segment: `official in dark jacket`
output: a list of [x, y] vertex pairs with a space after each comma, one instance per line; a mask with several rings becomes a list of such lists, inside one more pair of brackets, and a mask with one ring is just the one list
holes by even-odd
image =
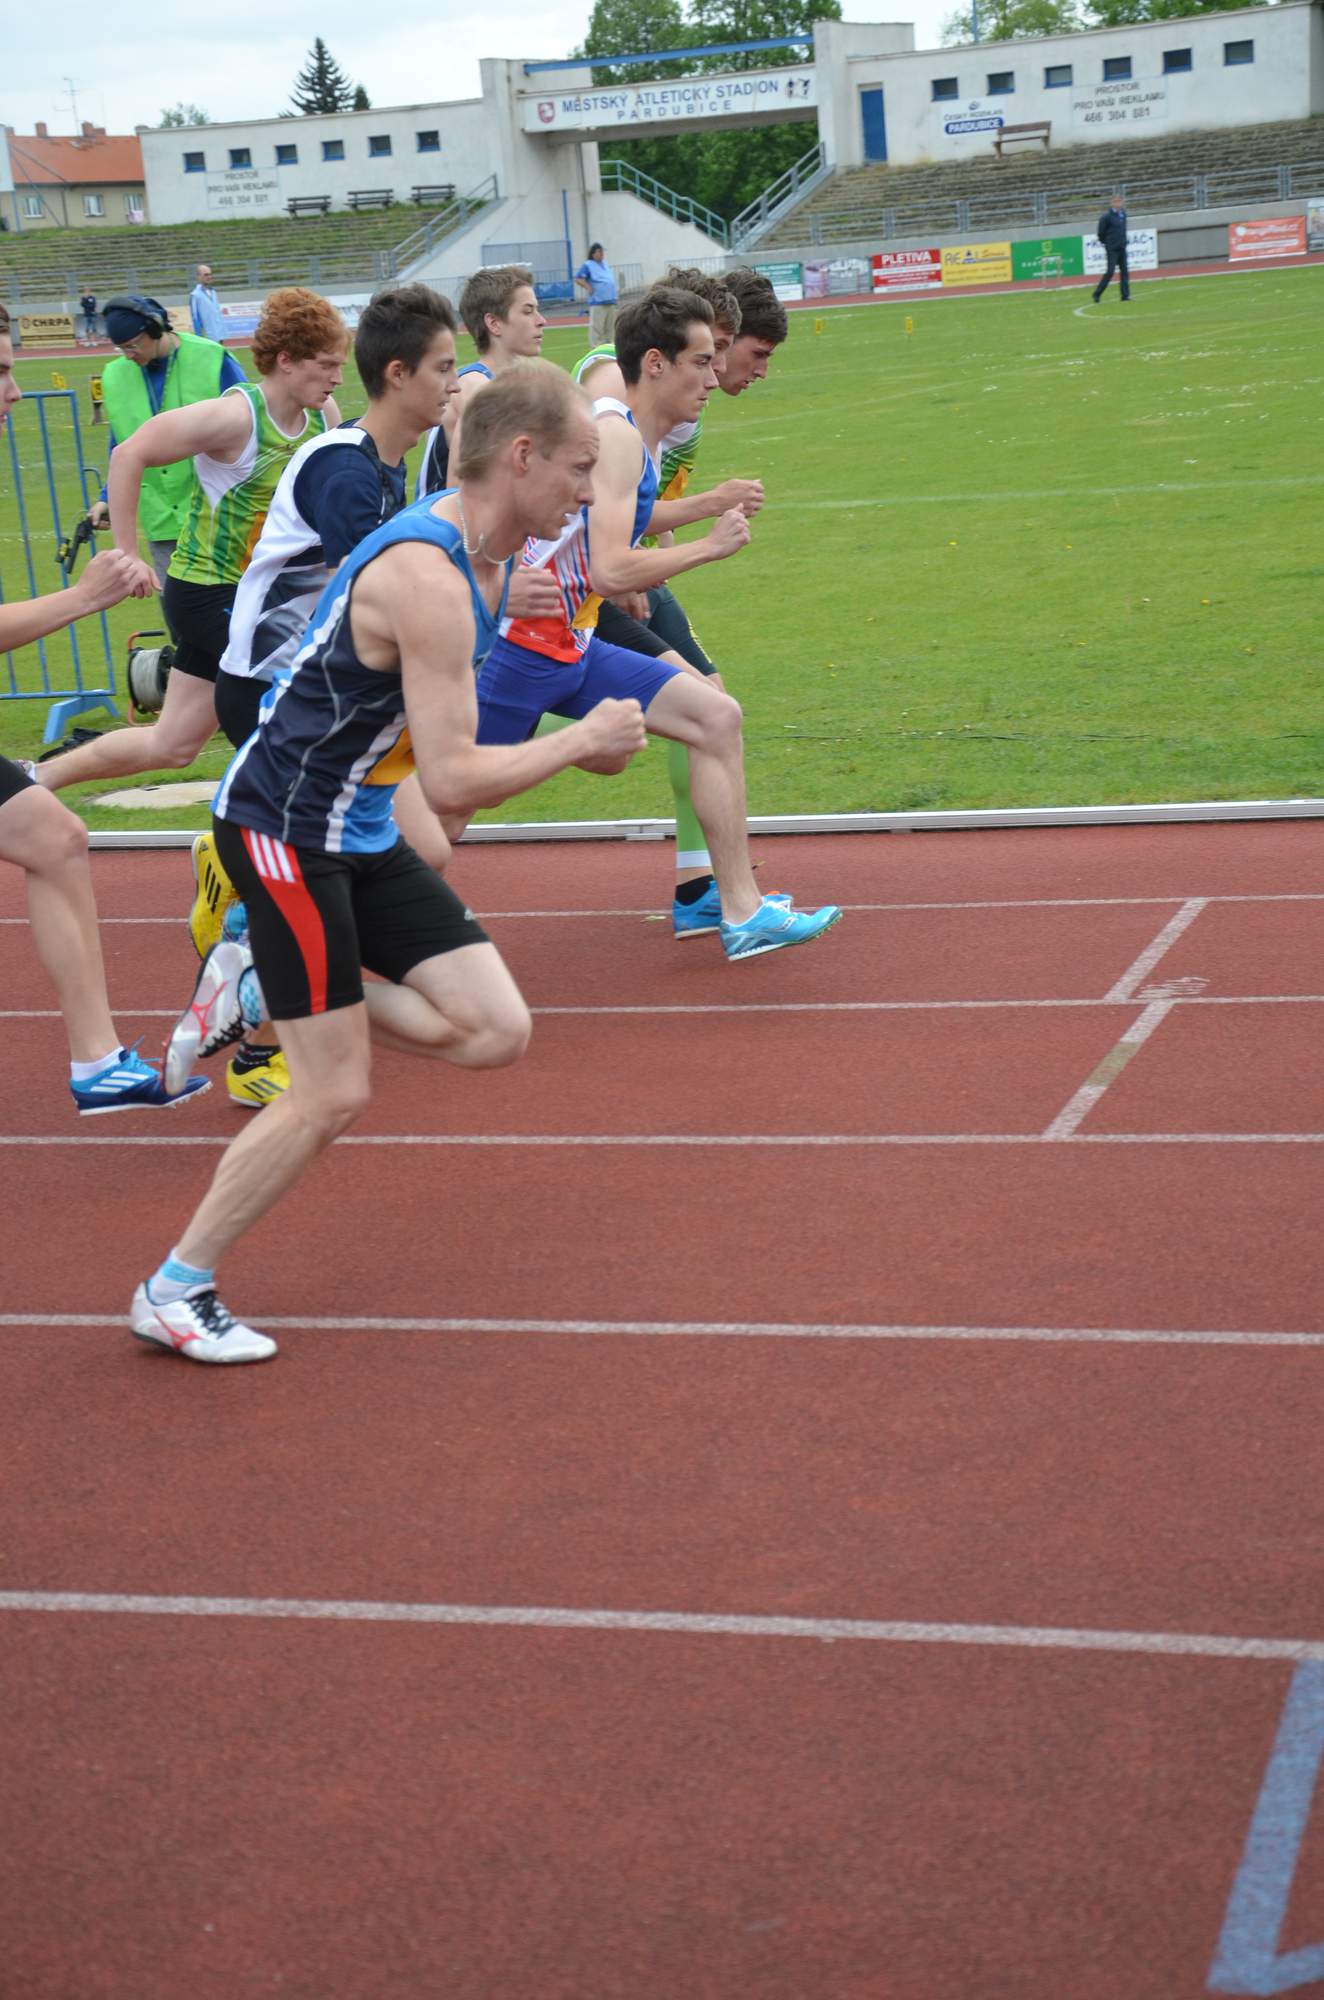
[[1098, 303], [1110, 282], [1115, 271], [1119, 272], [1121, 301], [1127, 302], [1130, 296], [1127, 251], [1127, 215], [1120, 196], [1114, 196], [1100, 218], [1096, 231], [1097, 237], [1106, 254], [1107, 266], [1092, 295], [1094, 302]]

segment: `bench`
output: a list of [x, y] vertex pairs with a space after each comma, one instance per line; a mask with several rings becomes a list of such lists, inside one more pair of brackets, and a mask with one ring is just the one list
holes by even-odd
[[1001, 158], [1004, 143], [1018, 143], [1023, 141], [1042, 140], [1045, 150], [1049, 148], [1051, 133], [1051, 121], [1043, 121], [1021, 124], [1003, 125], [994, 137], [993, 146], [995, 153]]
[[349, 207], [354, 210], [378, 208], [387, 209], [394, 205], [395, 197], [393, 190], [389, 189], [351, 190], [347, 197]]
[[292, 216], [304, 213], [329, 213], [331, 208], [331, 196], [315, 196], [291, 197], [287, 202], [287, 212]]
[[411, 191], [413, 203], [421, 206], [425, 201], [434, 204], [446, 203], [455, 200], [456, 188], [454, 184], [439, 184], [437, 185], [415, 185]]

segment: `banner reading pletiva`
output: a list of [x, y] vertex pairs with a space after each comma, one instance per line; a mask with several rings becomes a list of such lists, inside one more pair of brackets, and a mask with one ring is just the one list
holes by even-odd
[[757, 263], [753, 268], [771, 281], [777, 298], [782, 301], [792, 302], [802, 300], [805, 294], [804, 289], [802, 267], [799, 262]]
[[1305, 215], [1269, 218], [1229, 225], [1229, 262], [1239, 262], [1305, 254], [1307, 248]]
[[1012, 275], [1017, 281], [1041, 279], [1060, 276], [1081, 276], [1085, 270], [1082, 240], [1080, 236], [1061, 236], [1012, 244]]
[[876, 253], [872, 258], [872, 288], [875, 294], [940, 288], [943, 278], [942, 253], [936, 248]]
[[[1133, 273], [1138, 270], [1158, 269], [1158, 239], [1156, 230], [1127, 230], [1127, 250], [1128, 268]], [[1095, 236], [1083, 238], [1083, 262], [1085, 275], [1102, 276], [1107, 268], [1107, 257], [1103, 246]]]
[[1003, 241], [956, 246], [941, 249], [942, 281], [944, 285], [968, 285], [1012, 282], [1011, 243]]

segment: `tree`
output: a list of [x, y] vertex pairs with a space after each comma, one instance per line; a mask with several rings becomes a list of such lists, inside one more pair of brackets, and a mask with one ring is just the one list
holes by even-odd
[[160, 121], [160, 129], [175, 129], [208, 124], [211, 122], [209, 113], [196, 105], [191, 103], [186, 104], [181, 101], [171, 108], [162, 110]]
[[[979, 40], [989, 42], [1076, 32], [1087, 24], [1082, 20], [1075, 0], [979, 0], [978, 11]], [[974, 19], [971, 7], [967, 6], [945, 18], [940, 31], [942, 45], [968, 44], [974, 41]], [[1149, 4], [1149, 0], [1109, 0], [1109, 5]]]
[[360, 83], [355, 88], [352, 105], [353, 111], [363, 111], [371, 108], [371, 102], [364, 86]]
[[1087, 25], [1101, 27], [1126, 26], [1148, 21], [1170, 20], [1208, 12], [1230, 11], [1239, 5], [1261, 6], [1269, 4], [1269, 0], [1090, 0], [1090, 18]]
[[308, 115], [350, 109], [356, 89], [331, 56], [322, 38], [317, 37], [307, 61], [297, 78], [290, 98], [295, 110]]

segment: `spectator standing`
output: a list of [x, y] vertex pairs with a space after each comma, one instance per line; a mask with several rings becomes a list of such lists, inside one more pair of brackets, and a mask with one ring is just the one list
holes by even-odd
[[617, 313], [618, 289], [614, 274], [606, 261], [602, 244], [594, 243], [590, 247], [587, 259], [574, 274], [574, 282], [588, 294], [589, 314], [589, 342], [591, 347], [613, 340]]
[[191, 327], [195, 335], [218, 342], [223, 340], [224, 324], [212, 278], [211, 268], [204, 263], [196, 267], [197, 281], [190, 296]]
[[1127, 216], [1121, 195], [1113, 195], [1109, 206], [1100, 217], [1096, 233], [1107, 257], [1106, 271], [1093, 291], [1093, 301], [1098, 303], [1116, 271], [1119, 275], [1121, 301], [1126, 303], [1130, 297], [1127, 249]]
[[97, 340], [98, 331], [96, 323], [97, 301], [94, 293], [88, 288], [81, 297], [79, 302], [84, 321], [83, 338], [90, 342]]
[[[121, 352], [103, 371], [104, 406], [110, 431], [110, 453], [158, 412], [209, 400], [246, 380], [237, 359], [214, 341], [171, 330], [167, 310], [153, 299], [124, 295], [109, 300], [104, 313], [107, 336]], [[190, 459], [180, 464], [151, 469], [144, 475], [139, 507], [139, 525], [149, 544], [152, 564], [162, 583], [192, 494], [193, 472]], [[93, 528], [102, 528], [109, 523], [106, 487], [88, 515]]]

